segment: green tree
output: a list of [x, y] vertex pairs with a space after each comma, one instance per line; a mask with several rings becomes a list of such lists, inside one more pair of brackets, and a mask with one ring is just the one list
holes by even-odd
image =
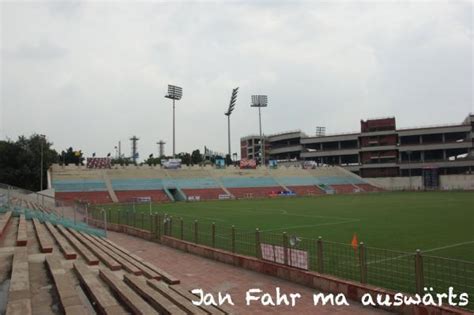
[[[34, 134], [28, 138], [21, 136], [14, 142], [10, 140], [4, 141], [0, 141], [0, 182], [8, 184], [26, 189], [35, 191], [39, 189], [45, 189], [47, 186], [47, 171], [52, 164], [58, 162], [59, 158], [57, 152], [51, 148], [52, 143], [48, 142], [45, 136]], [[40, 188], [41, 178], [41, 168], [43, 178], [42, 182], [43, 186]]]
[[203, 160], [203, 158], [201, 154], [199, 149], [195, 150], [191, 153], [191, 163], [194, 164], [201, 164]]

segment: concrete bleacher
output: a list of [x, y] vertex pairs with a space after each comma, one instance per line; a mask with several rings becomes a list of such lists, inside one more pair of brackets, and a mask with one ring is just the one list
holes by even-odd
[[[9, 231], [0, 237], [0, 247], [3, 266], [9, 266], [7, 280], [0, 283], [9, 293], [6, 301], [0, 300], [0, 308], [5, 308], [7, 315], [52, 314], [62, 313], [70, 314], [226, 314], [215, 307], [209, 312], [209, 307], [196, 307], [190, 301], [195, 299], [181, 285], [179, 279], [156, 266], [133, 254], [106, 238], [81, 232], [46, 221], [42, 222], [36, 218], [30, 219], [23, 214], [17, 214], [9, 211], [0, 215], [0, 222], [4, 222], [3, 231]], [[26, 233], [28, 242], [22, 245], [17, 244], [18, 237]]]
[[[288, 167], [284, 166], [274, 169], [265, 168], [249, 169], [241, 169], [234, 167], [219, 169], [208, 167], [186, 167], [170, 170], [159, 167], [139, 166], [127, 166], [98, 171], [90, 174], [90, 170], [79, 167], [71, 167], [69, 176], [67, 169], [61, 169], [58, 179], [53, 172], [53, 186], [57, 186], [56, 197], [67, 200], [83, 200], [95, 203], [128, 202], [143, 197], [150, 197], [152, 202], [167, 202], [176, 200], [170, 193], [168, 189], [178, 189], [184, 197], [178, 199], [183, 199], [187, 196], [195, 196], [202, 200], [218, 199], [220, 194], [238, 198], [266, 197], [275, 192], [284, 191], [292, 191], [301, 196], [332, 193], [375, 192], [380, 190], [371, 185], [361, 178], [339, 167], [325, 166], [309, 169], [292, 166]], [[80, 177], [81, 169], [86, 175]]]

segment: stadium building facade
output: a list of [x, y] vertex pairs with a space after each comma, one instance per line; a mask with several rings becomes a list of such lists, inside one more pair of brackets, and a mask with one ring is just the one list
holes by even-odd
[[471, 174], [474, 170], [474, 114], [470, 113], [460, 124], [455, 124], [397, 129], [395, 117], [361, 120], [360, 125], [360, 132], [352, 133], [343, 133], [320, 136], [309, 136], [300, 131], [292, 131], [266, 136], [262, 142], [259, 136], [252, 135], [241, 138], [241, 157], [260, 160], [261, 142], [265, 145], [265, 159], [291, 163], [295, 161], [314, 161], [319, 164], [338, 165], [363, 177], [383, 177], [418, 176], [422, 174], [423, 169], [434, 168], [441, 174]]

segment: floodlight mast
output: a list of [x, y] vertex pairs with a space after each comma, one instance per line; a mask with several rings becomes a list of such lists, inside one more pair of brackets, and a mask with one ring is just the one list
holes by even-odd
[[168, 95], [165, 96], [165, 98], [168, 98], [173, 100], [173, 158], [175, 158], [175, 109], [175, 102], [176, 100], [180, 100], [182, 97], [182, 88], [177, 86], [172, 85], [168, 85]]
[[239, 87], [233, 89], [229, 105], [227, 112], [224, 113], [224, 115], [226, 115], [228, 119], [228, 154], [231, 159], [231, 142], [230, 137], [231, 139], [230, 132], [230, 117], [235, 107], [235, 104], [237, 99], [237, 95]]
[[268, 103], [268, 96], [266, 95], [252, 95], [251, 99], [252, 103], [251, 102], [251, 107], [258, 107], [259, 111], [259, 122], [260, 140], [261, 161], [265, 167], [266, 164], [265, 161], [265, 150], [264, 139], [262, 136], [261, 112], [261, 107], [267, 107]]

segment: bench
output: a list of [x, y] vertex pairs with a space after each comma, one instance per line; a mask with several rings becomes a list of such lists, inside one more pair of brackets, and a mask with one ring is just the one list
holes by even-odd
[[145, 281], [136, 276], [128, 275], [124, 275], [124, 282], [136, 292], [145, 300], [162, 314], [171, 314], [182, 315], [188, 314], [177, 305], [160, 293], [149, 286], [147, 284]]
[[100, 278], [106, 282], [109, 286], [117, 295], [121, 301], [131, 309], [133, 314], [141, 314], [145, 315], [160, 314], [155, 310], [148, 304], [136, 293], [121, 280], [116, 277], [112, 272], [108, 270], [100, 269], [99, 274]]
[[76, 273], [80, 282], [88, 295], [94, 302], [100, 313], [105, 314], [128, 314], [113, 296], [102, 284], [98, 279], [95, 273], [94, 273], [85, 265], [76, 261], [73, 265], [74, 270]]
[[131, 253], [125, 249], [105, 238], [102, 239], [107, 242], [112, 246], [113, 246], [124, 253], [137, 261], [140, 261], [142, 265], [146, 266], [147, 267], [155, 272], [160, 275], [163, 280], [169, 284], [179, 284], [180, 280], [152, 264], [144, 260], [138, 256]]
[[64, 226], [58, 225], [58, 229], [63, 235], [74, 247], [84, 258], [88, 265], [98, 265], [99, 261], [93, 253], [88, 249], [76, 238], [68, 231], [66, 229]]
[[83, 244], [101, 261], [108, 267], [112, 270], [120, 270], [123, 266], [120, 264], [111, 257], [106, 253], [93, 244], [92, 244], [80, 233], [74, 230], [69, 228], [68, 231], [78, 239]]
[[47, 221], [45, 224], [55, 240], [56, 240], [59, 246], [59, 247], [63, 253], [65, 258], [69, 260], [78, 258], [77, 257], [77, 255], [73, 248], [72, 248], [66, 240], [57, 230], [51, 223]]
[[113, 246], [102, 238], [96, 236], [92, 236], [96, 241], [101, 243], [106, 248], [127, 261], [135, 266], [141, 270], [142, 272], [147, 278], [160, 280], [161, 276], [157, 273], [148, 267], [142, 264], [142, 259], [138, 260], [135, 259], [124, 253]]
[[8, 302], [6, 312], [7, 315], [27, 315], [32, 314], [29, 275], [29, 268], [27, 247], [16, 247], [14, 251], [12, 267], [11, 279], [8, 297]]
[[142, 271], [138, 268], [132, 264], [128, 262], [104, 246], [94, 238], [90, 235], [83, 233], [81, 233], [84, 237], [101, 250], [105, 252], [122, 266], [123, 269], [135, 275], [142, 275]]
[[7, 226], [10, 221], [12, 214], [12, 212], [10, 211], [0, 216], [0, 237], [2, 236], [5, 231]]
[[27, 228], [25, 216], [26, 215], [22, 214], [21, 213], [18, 225], [18, 229], [17, 236], [16, 246], [26, 246], [27, 244], [28, 239], [27, 234]]
[[147, 284], [162, 294], [167, 298], [177, 305], [188, 314], [194, 314], [203, 315], [208, 314], [203, 310], [196, 306], [189, 300], [185, 298], [181, 295], [177, 293], [173, 290], [166, 284], [160, 281], [152, 279], [154, 280], [147, 280]]
[[45, 228], [44, 225], [41, 224], [38, 219], [34, 218], [33, 217], [33, 222], [40, 247], [42, 253], [49, 253], [53, 252], [52, 241]]

